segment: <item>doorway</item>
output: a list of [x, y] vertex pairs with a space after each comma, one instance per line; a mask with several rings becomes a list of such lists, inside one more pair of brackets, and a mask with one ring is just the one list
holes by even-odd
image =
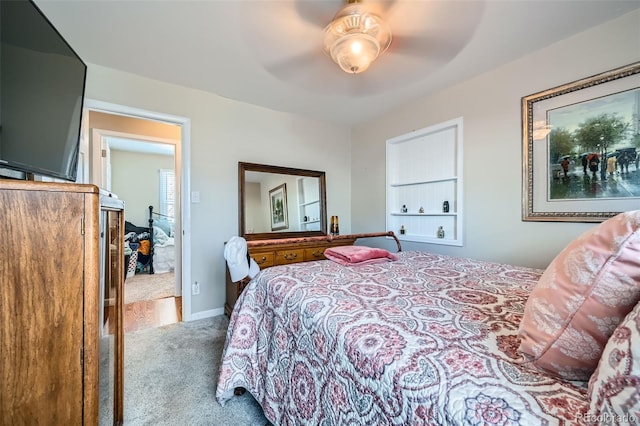
[[180, 276], [175, 273], [179, 247], [175, 245], [176, 218], [176, 198], [179, 194], [174, 173], [179, 167], [175, 161], [175, 152], [180, 140], [164, 139], [137, 134], [120, 134], [115, 136], [110, 132], [93, 128], [92, 146], [101, 146], [101, 162], [103, 179], [102, 187], [115, 194], [125, 202], [125, 250], [127, 269], [124, 284], [124, 332], [128, 332], [165, 325], [182, 321]]
[[[148, 324], [164, 325], [164, 323], [190, 319], [190, 292], [184, 291], [190, 279], [188, 269], [181, 266], [189, 264], [188, 235], [189, 205], [185, 201], [188, 190], [189, 163], [185, 160], [189, 145], [190, 120], [181, 117], [171, 116], [98, 101], [86, 100], [83, 139], [82, 146], [86, 181], [96, 184], [106, 190], [111, 191], [125, 200], [125, 219], [133, 225], [148, 226], [151, 213], [144, 204], [133, 208], [141, 194], [153, 194], [153, 212], [154, 224], [159, 224], [159, 220], [170, 216], [173, 220], [174, 259], [163, 263], [163, 272], [173, 275], [173, 290], [171, 298], [152, 300], [145, 306], [137, 306], [133, 315], [139, 319], [142, 311], [148, 313]], [[136, 176], [140, 173], [135, 166], [125, 166], [130, 169], [124, 172], [113, 169], [134, 161], [136, 154], [142, 161], [153, 162], [154, 158], [166, 157], [164, 165], [157, 168], [173, 172], [175, 197], [172, 205], [160, 205], [158, 179], [138, 179], [142, 185], [151, 183], [154, 188], [135, 193]], [[123, 187], [122, 179], [131, 179]], [[113, 188], [114, 184], [120, 188], [121, 196], [117, 188]], [[150, 273], [146, 278], [155, 278]], [[153, 226], [156, 232], [161, 228]], [[139, 324], [133, 327], [147, 327]], [[169, 250], [163, 248], [165, 255]], [[113, 162], [114, 157], [121, 157]], [[167, 275], [162, 278], [167, 282]]]

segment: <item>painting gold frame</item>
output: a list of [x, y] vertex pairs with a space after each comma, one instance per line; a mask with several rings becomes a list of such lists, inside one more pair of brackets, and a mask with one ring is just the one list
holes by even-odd
[[[566, 135], [573, 135], [594, 118], [590, 116], [609, 108], [609, 117], [625, 117], [620, 122], [625, 123], [625, 144], [637, 146], [637, 156], [640, 156], [640, 98], [640, 61], [570, 83], [523, 97], [522, 103], [523, 182], [522, 221], [547, 221], [600, 222], [621, 212], [636, 209], [640, 202], [640, 185], [634, 187], [632, 195], [620, 195], [618, 184], [628, 184], [617, 174], [608, 175], [601, 168], [601, 176], [589, 173], [585, 167], [582, 178], [582, 169], [578, 161], [587, 154], [579, 154], [585, 148], [576, 142], [578, 138], [567, 136], [574, 143], [572, 155], [566, 155], [573, 160], [572, 175], [564, 175], [567, 185], [571, 184], [571, 179], [583, 179], [584, 193], [580, 194], [579, 189], [564, 196], [555, 196], [551, 189], [557, 177], [554, 168], [560, 167], [552, 149], [551, 139], [554, 128], [554, 118], [562, 117]], [[624, 94], [625, 98], [635, 98], [635, 111], [615, 110], [616, 104], [603, 105], [612, 97]], [[614, 152], [616, 145], [608, 150], [604, 142], [595, 155], [605, 160], [601, 165], [606, 167], [606, 161]], [[629, 173], [635, 173], [635, 179], [640, 179], [637, 161]], [[604, 136], [599, 137], [605, 141]]]
[[287, 201], [286, 182], [269, 191], [271, 227], [272, 231], [280, 230], [288, 228], [288, 210]]

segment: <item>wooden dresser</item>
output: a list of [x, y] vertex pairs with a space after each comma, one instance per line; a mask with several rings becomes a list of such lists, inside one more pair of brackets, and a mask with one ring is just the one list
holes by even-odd
[[122, 424], [122, 354], [123, 346], [122, 323], [123, 246], [123, 202], [100, 193], [96, 186], [67, 183], [52, 183], [0, 180], [0, 425], [94, 425], [101, 424]]
[[[262, 240], [248, 241], [247, 244], [249, 253], [261, 269], [277, 265], [325, 259], [324, 252], [326, 248], [338, 246], [353, 245], [358, 236], [345, 236], [336, 237], [323, 237], [287, 238], [279, 240]], [[238, 298], [250, 280], [246, 278], [237, 282], [233, 282], [227, 268], [226, 277], [226, 293], [225, 314], [231, 316], [233, 308]]]

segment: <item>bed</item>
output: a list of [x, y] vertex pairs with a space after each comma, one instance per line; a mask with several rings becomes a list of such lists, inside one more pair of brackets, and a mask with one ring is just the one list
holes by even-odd
[[[522, 323], [529, 313], [529, 299], [548, 273], [541, 270], [423, 252], [409, 251], [397, 253], [397, 260], [356, 266], [345, 266], [328, 259], [263, 269], [248, 285], [238, 300], [230, 320], [216, 392], [217, 401], [224, 405], [239, 390], [247, 389], [262, 406], [266, 417], [274, 424], [352, 425], [501, 425], [588, 424], [604, 412], [593, 410], [597, 383], [590, 383], [589, 377], [572, 380], [533, 365], [529, 356], [521, 352]], [[634, 389], [640, 392], [640, 380], [630, 380], [630, 416], [640, 414], [640, 401], [633, 402]], [[640, 267], [640, 215], [638, 211], [635, 220], [635, 267]], [[590, 381], [604, 380], [612, 373], [595, 359], [598, 368]], [[640, 276], [634, 275], [635, 287], [628, 313], [640, 297]], [[573, 251], [582, 249], [584, 241], [579, 239]], [[612, 389], [604, 386], [601, 396]]]
[[138, 226], [125, 220], [125, 255], [130, 256], [124, 260], [128, 267], [129, 275], [136, 273], [146, 273], [150, 274], [170, 272], [174, 270], [175, 262], [174, 221], [172, 217], [155, 212], [152, 206], [148, 206], [148, 226]]

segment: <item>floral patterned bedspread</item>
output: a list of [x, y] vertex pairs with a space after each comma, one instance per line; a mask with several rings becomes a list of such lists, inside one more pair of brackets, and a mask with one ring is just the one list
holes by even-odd
[[397, 261], [348, 268], [327, 260], [272, 267], [264, 270], [249, 284], [237, 302], [230, 321], [216, 394], [221, 405], [233, 397], [234, 387], [244, 387], [262, 405], [266, 417], [276, 425], [500, 425], [581, 424], [588, 407], [585, 383], [563, 382], [521, 366], [517, 333], [527, 296], [541, 274], [540, 270], [418, 252], [401, 252]]

